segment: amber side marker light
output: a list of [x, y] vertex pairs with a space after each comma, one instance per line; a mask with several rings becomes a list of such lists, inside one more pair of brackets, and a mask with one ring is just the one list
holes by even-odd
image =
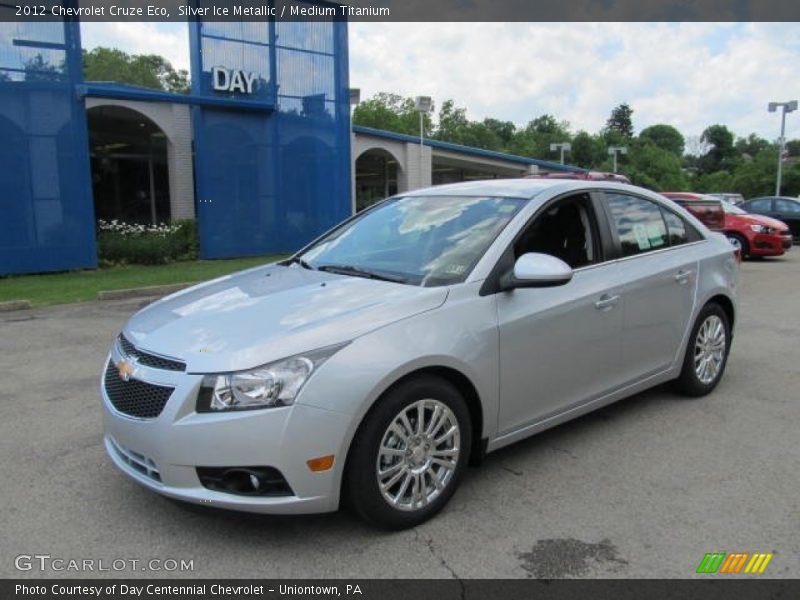
[[321, 472], [326, 471], [332, 468], [334, 461], [334, 455], [328, 455], [307, 460], [307, 465], [309, 469], [313, 472]]

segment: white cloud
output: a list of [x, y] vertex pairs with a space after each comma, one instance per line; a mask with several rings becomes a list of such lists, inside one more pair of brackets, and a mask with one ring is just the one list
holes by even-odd
[[[776, 117], [765, 112], [767, 101], [800, 98], [800, 80], [795, 76], [800, 55], [800, 28], [796, 23], [776, 24], [676, 23], [422, 23], [378, 24], [352, 23], [350, 29], [351, 85], [362, 88], [362, 98], [379, 91], [395, 91], [405, 95], [432, 94], [439, 102], [449, 98], [466, 107], [471, 118], [491, 116], [521, 124], [547, 111], [570, 122], [574, 129], [600, 130], [614, 105], [627, 101], [634, 110], [634, 123], [638, 130], [655, 123], [670, 123], [688, 135], [698, 135], [708, 124], [725, 123], [741, 136], [754, 132], [772, 139], [777, 135]], [[800, 120], [786, 135], [800, 136]]]

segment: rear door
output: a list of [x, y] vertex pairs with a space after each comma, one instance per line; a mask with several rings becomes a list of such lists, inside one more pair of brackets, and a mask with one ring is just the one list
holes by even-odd
[[676, 359], [693, 310], [698, 272], [698, 264], [692, 247], [693, 243], [702, 243], [702, 238], [691, 225], [676, 213], [653, 200], [627, 193], [608, 192], [603, 195], [611, 226], [620, 252], [619, 269], [623, 283], [621, 373], [627, 384], [668, 369]]

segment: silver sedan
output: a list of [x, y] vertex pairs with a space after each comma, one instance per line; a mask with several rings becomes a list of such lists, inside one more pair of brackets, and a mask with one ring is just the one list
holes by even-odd
[[160, 300], [131, 317], [114, 343], [105, 366], [101, 384], [107, 453], [121, 471], [149, 489], [186, 502], [260, 513], [333, 512], [344, 499], [364, 519], [386, 528], [411, 527], [431, 517], [452, 498], [467, 465], [490, 452], [652, 386], [672, 380], [683, 393], [698, 397], [713, 391], [724, 372], [735, 326], [738, 267], [731, 245], [672, 202], [645, 189], [614, 183], [529, 179], [465, 183], [420, 190], [387, 199], [344, 222], [284, 262], [267, 265], [205, 283]]

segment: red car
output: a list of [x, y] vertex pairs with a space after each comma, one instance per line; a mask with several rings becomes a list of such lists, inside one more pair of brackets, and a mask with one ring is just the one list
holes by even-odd
[[[742, 257], [755, 256], [781, 256], [792, 246], [792, 236], [788, 225], [781, 221], [768, 217], [748, 213], [725, 200], [721, 201], [724, 212], [724, 224], [721, 230], [729, 239], [733, 245], [739, 249]], [[702, 194], [683, 192], [662, 192], [663, 195], [686, 206], [694, 202], [720, 199]]]
[[579, 172], [550, 172], [527, 175], [526, 178], [564, 179], [590, 180], [595, 181], [610, 181], [628, 184], [632, 182], [625, 176], [620, 174], [614, 173], [595, 171], [585, 171]]

